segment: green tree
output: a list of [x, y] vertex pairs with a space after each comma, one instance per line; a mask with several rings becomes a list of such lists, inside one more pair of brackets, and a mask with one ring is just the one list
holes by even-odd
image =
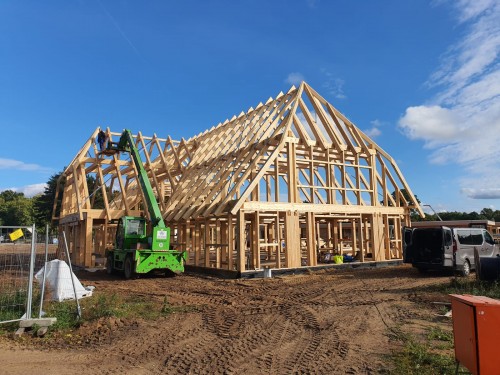
[[103, 189], [94, 176], [90, 175], [87, 175], [87, 185], [90, 196], [89, 199], [90, 199], [92, 208], [97, 209], [103, 209], [104, 207]]
[[25, 197], [23, 193], [18, 193], [8, 190], [0, 193], [0, 221], [2, 225], [11, 226], [27, 226], [33, 224], [34, 214], [32, 199]]
[[[409, 193], [406, 189], [401, 189], [400, 192], [399, 200], [400, 200], [399, 204], [400, 206], [404, 206], [408, 205], [410, 207], [414, 206]], [[417, 210], [413, 208], [410, 208], [410, 217], [412, 221], [417, 221], [422, 220]], [[393, 199], [397, 202], [396, 191], [393, 191], [391, 195], [392, 195]], [[417, 195], [414, 195], [415, 199], [419, 205], [421, 203]], [[392, 205], [391, 201], [388, 205]]]
[[18, 192], [12, 191], [14, 190], [5, 190], [0, 193], [0, 203], [3, 203], [13, 201], [21, 197], [24, 197], [24, 193]]
[[[59, 178], [62, 174], [64, 170], [50, 177], [46, 187], [43, 194], [40, 195], [33, 198], [34, 202], [34, 210], [35, 222], [38, 228], [45, 227], [46, 224], [51, 224], [52, 218], [52, 214], [57, 187], [57, 182]], [[64, 187], [64, 178], [59, 188], [59, 192], [57, 206], [56, 216], [59, 216], [59, 212], [61, 204]]]
[[483, 208], [480, 212], [480, 216], [485, 219], [489, 220], [493, 220], [494, 216], [494, 211], [490, 208]]

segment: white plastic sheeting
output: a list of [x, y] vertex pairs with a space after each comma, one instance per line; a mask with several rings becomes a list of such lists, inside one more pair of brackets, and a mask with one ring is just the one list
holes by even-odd
[[62, 302], [64, 300], [75, 299], [75, 294], [70, 274], [72, 275], [75, 285], [76, 294], [78, 299], [91, 296], [92, 294], [93, 287], [89, 287], [85, 288], [71, 271], [68, 265], [65, 261], [55, 259], [46, 263], [46, 266], [42, 268], [36, 273], [35, 278], [42, 284], [44, 269], [48, 269], [45, 277], [46, 285], [46, 290], [48, 290], [51, 300]]

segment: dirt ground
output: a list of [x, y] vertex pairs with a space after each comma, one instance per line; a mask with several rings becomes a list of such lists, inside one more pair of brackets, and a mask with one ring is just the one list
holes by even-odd
[[195, 306], [186, 312], [172, 314], [154, 321], [138, 319], [130, 320], [112, 318], [84, 324], [73, 334], [78, 338], [73, 345], [64, 345], [55, 340], [53, 345], [35, 346], [32, 341], [16, 340], [6, 337], [0, 337], [0, 361], [2, 374], [141, 374], [375, 374], [384, 371], [384, 359], [391, 351], [400, 348], [401, 342], [391, 339], [390, 330], [401, 328], [407, 331], [419, 331], [432, 324], [438, 324], [444, 329], [451, 330], [451, 321], [439, 317], [434, 301], [447, 301], [447, 295], [425, 291], [427, 286], [449, 283], [450, 275], [421, 275], [408, 265], [382, 268], [320, 271], [301, 275], [249, 280], [227, 280], [196, 275], [183, 274], [172, 278], [160, 277], [125, 280], [107, 275], [103, 272], [79, 272], [78, 276], [83, 285], [95, 285], [94, 297], [99, 293], [114, 293], [167, 301], [173, 306]]

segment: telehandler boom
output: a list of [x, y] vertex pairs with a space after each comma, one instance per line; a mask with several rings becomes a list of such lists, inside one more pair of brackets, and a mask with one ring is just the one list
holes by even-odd
[[130, 130], [124, 130], [118, 142], [108, 142], [106, 149], [102, 153], [106, 155], [111, 155], [118, 152], [129, 152], [132, 161], [136, 168], [137, 176], [144, 200], [147, 206], [147, 212], [149, 216], [149, 226], [144, 217], [123, 216], [119, 220], [116, 232], [115, 249], [106, 251], [107, 261], [107, 272], [121, 271], [127, 280], [137, 274], [144, 274], [154, 270], [168, 270], [179, 273], [184, 271], [184, 264], [187, 257], [187, 252], [170, 249], [170, 228], [166, 227], [152, 187]]

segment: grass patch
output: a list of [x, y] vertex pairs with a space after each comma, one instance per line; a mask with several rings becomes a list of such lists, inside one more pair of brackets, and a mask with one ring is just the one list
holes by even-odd
[[475, 279], [461, 278], [453, 278], [449, 284], [443, 288], [443, 292], [449, 294], [465, 294], [485, 296], [491, 298], [500, 299], [500, 282], [498, 281], [491, 282], [483, 281]]
[[428, 340], [441, 341], [448, 343], [451, 343], [453, 346], [453, 333], [450, 331], [445, 331], [438, 327], [431, 327], [428, 332], [427, 337]]
[[128, 296], [123, 297], [116, 294], [99, 294], [95, 293], [92, 297], [86, 298], [80, 300], [82, 318], [78, 320], [77, 311], [77, 307], [75, 301], [51, 302], [45, 306], [46, 316], [57, 317], [57, 322], [50, 328], [53, 330], [69, 330], [77, 328], [84, 322], [94, 321], [101, 318], [112, 317], [130, 319], [139, 318], [151, 320], [174, 313], [182, 313], [191, 311], [195, 311], [198, 307], [190, 306], [186, 306], [176, 307], [169, 304], [166, 295], [162, 302], [143, 296], [140, 297]]
[[[78, 318], [76, 301], [70, 300], [61, 302], [51, 301], [44, 302], [43, 309], [46, 317], [54, 317], [58, 320], [50, 327], [50, 331], [60, 331], [67, 332], [78, 328], [82, 323], [95, 321], [104, 318], [113, 317], [127, 319], [143, 319], [152, 320], [175, 313], [186, 313], [192, 311], [197, 311], [202, 307], [192, 306], [172, 306], [165, 295], [163, 301], [145, 296], [121, 296], [117, 294], [95, 293], [91, 297], [80, 299], [81, 319]], [[0, 301], [4, 301], [8, 298], [9, 304], [0, 305], [0, 320], [4, 321], [20, 319], [23, 313], [26, 299], [26, 292], [13, 295], [0, 294]], [[19, 326], [18, 322], [0, 324], [0, 335], [8, 334], [16, 330]], [[34, 295], [32, 313], [32, 317], [38, 317], [40, 299], [39, 295]]]
[[[388, 359], [389, 369], [385, 373], [390, 374], [428, 375], [447, 374], [455, 374], [456, 368], [454, 350], [453, 331], [433, 326], [427, 329], [425, 333], [417, 335], [411, 335], [402, 331], [403, 327], [391, 331], [391, 337], [401, 342], [401, 349], [392, 353]], [[500, 300], [500, 281], [488, 282], [471, 278], [453, 277], [449, 282], [416, 290], [417, 292], [442, 294], [445, 298], [448, 294], [484, 296]], [[462, 374], [470, 374], [462, 365], [458, 371]], [[450, 308], [442, 306], [442, 315]]]
[[445, 282], [441, 284], [413, 289], [416, 292], [435, 292], [445, 294], [465, 294], [490, 297], [491, 298], [500, 299], [500, 282], [499, 280], [491, 282], [478, 280], [474, 278], [452, 277], [449, 282]]
[[6, 321], [11, 320], [20, 319], [24, 313], [27, 296], [27, 290], [18, 290], [10, 293], [5, 291], [0, 294], [0, 321]]
[[426, 336], [421, 340], [412, 335], [398, 331], [394, 333], [395, 338], [403, 344], [402, 350], [393, 353], [389, 356], [389, 360], [392, 365], [390, 370], [387, 370], [386, 374], [394, 374], [421, 375], [454, 374], [456, 366], [453, 354], [445, 353], [440, 352], [438, 347], [433, 343], [434, 339], [449, 343], [445, 346], [449, 349], [453, 347], [453, 339], [452, 334], [434, 328], [429, 330]]

